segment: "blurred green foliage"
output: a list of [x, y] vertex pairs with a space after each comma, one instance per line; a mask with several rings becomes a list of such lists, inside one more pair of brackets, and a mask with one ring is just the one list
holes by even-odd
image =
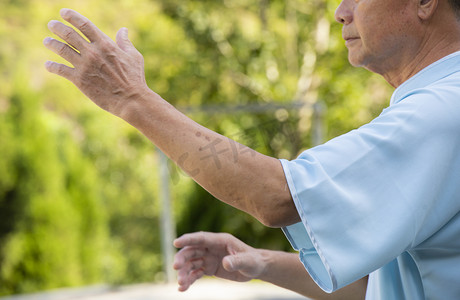
[[[59, 8], [70, 7], [83, 13], [112, 38], [121, 26], [130, 28], [130, 37], [145, 57], [147, 79], [150, 87], [179, 108], [185, 110], [204, 106], [221, 107], [212, 113], [196, 109], [189, 115], [200, 123], [268, 155], [293, 159], [301, 150], [311, 146], [312, 105], [318, 102], [326, 104], [328, 111], [324, 123], [328, 139], [357, 127], [373, 118], [387, 102], [391, 89], [383, 80], [363, 70], [349, 67], [339, 25], [335, 23], [333, 13], [339, 0], [220, 0], [122, 0], [118, 1], [98, 0], [65, 1], [61, 0], [2, 0], [0, 4], [0, 222], [0, 295], [103, 282], [118, 284], [161, 280], [161, 267], [158, 190], [158, 164], [153, 145], [128, 125], [98, 109], [67, 81], [45, 72], [43, 64], [47, 59], [63, 61], [42, 46], [42, 39], [49, 35], [46, 25], [49, 20], [58, 18]], [[230, 232], [253, 246], [284, 250], [290, 249], [280, 230], [266, 228], [249, 216], [217, 201], [171, 164], [171, 183], [178, 234], [200, 230]], [[243, 112], [225, 113], [227, 107], [274, 104], [287, 105], [295, 101], [305, 104], [301, 109], [279, 109], [255, 113]]]

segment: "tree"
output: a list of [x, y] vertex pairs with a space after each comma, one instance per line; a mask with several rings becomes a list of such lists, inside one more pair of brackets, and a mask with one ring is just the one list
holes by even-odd
[[[10, 1], [0, 2], [0, 38], [5, 42], [0, 45], [0, 166], [0, 294], [7, 294], [103, 282], [126, 283], [159, 280], [162, 260], [160, 253], [157, 167], [153, 146], [134, 129], [93, 106], [71, 83], [45, 73], [43, 64], [46, 59], [56, 59], [40, 43], [48, 34], [46, 27], [48, 20], [56, 18], [62, 3], [55, 1]], [[128, 27], [134, 43], [145, 56], [147, 80], [152, 89], [200, 123], [266, 154], [283, 158], [293, 158], [303, 149], [313, 146], [311, 139], [312, 106], [322, 102], [328, 109], [325, 122], [328, 129], [326, 138], [331, 138], [369, 121], [386, 103], [390, 90], [384, 81], [348, 65], [339, 25], [332, 19], [337, 0], [315, 1], [286, 0], [216, 1], [143, 0], [115, 2], [106, 0], [82, 0], [73, 7], [87, 16], [112, 37], [121, 25]], [[280, 230], [267, 229], [249, 216], [219, 202], [171, 165], [174, 203], [179, 233], [201, 230], [231, 232], [255, 247], [290, 249]], [[275, 107], [262, 112], [259, 107]]]

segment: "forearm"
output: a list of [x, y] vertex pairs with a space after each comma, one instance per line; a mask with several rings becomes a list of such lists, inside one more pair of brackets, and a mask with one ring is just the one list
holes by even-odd
[[53, 62], [47, 62], [46, 66], [49, 71], [64, 77], [71, 81], [96, 104], [102, 108], [124, 119], [144, 133], [147, 137], [197, 182], [219, 199], [252, 215], [268, 226], [277, 227], [294, 223], [299, 219], [286, 185], [284, 175], [279, 161], [255, 152], [201, 126], [186, 117], [148, 88], [145, 79], [143, 58], [128, 38], [126, 29], [122, 29], [117, 33], [116, 44], [87, 19], [76, 12], [68, 9], [62, 9], [61, 16], [81, 31], [87, 38], [86, 40], [72, 28], [57, 21], [50, 21], [49, 29], [65, 40], [68, 44], [49, 38], [44, 39], [45, 45], [71, 63], [75, 68]]
[[214, 132], [198, 124], [181, 113], [153, 92], [145, 92], [120, 112], [121, 117], [138, 129], [156, 145], [190, 176], [218, 199], [250, 214], [269, 226], [278, 227], [294, 223], [299, 219], [291, 198], [279, 160], [261, 154], [232, 140]]
[[265, 260], [266, 267], [259, 279], [293, 291], [310, 298], [315, 299], [364, 299], [367, 286], [367, 277], [357, 281], [331, 294], [326, 293], [320, 288], [316, 284], [312, 279], [302, 264], [299, 259], [298, 254], [260, 249]]

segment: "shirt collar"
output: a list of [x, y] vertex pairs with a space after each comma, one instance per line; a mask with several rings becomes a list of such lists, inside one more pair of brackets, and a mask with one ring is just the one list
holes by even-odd
[[458, 51], [446, 56], [423, 69], [412, 77], [399, 86], [394, 92], [390, 101], [390, 105], [396, 104], [406, 97], [413, 90], [427, 86], [438, 80], [443, 78], [453, 73], [460, 71], [460, 51]]

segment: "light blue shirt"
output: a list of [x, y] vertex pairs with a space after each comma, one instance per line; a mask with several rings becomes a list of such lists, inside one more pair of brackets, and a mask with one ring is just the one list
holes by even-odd
[[281, 160], [290, 191], [302, 221], [283, 229], [294, 248], [299, 251], [301, 260], [312, 277], [323, 290], [332, 292], [370, 274], [366, 299], [460, 299], [460, 51], [445, 57], [422, 70], [395, 90], [388, 108], [370, 123], [321, 145], [303, 152], [297, 159], [291, 161]]

